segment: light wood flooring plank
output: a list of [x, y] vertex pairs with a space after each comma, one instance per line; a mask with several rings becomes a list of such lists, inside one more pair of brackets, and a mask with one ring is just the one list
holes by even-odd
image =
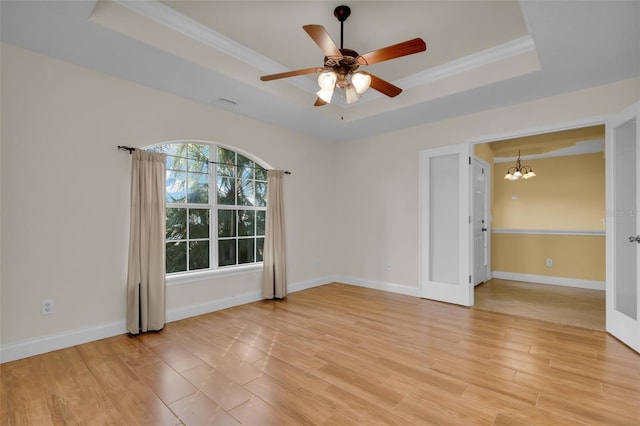
[[339, 284], [331, 284], [291, 294], [283, 301], [258, 302], [167, 324], [164, 330], [135, 336], [123, 335], [0, 365], [0, 424], [13, 426], [82, 424], [145, 425], [384, 425], [441, 424], [466, 425], [621, 425], [640, 424], [640, 355], [602, 331], [445, 304], [402, 295]]

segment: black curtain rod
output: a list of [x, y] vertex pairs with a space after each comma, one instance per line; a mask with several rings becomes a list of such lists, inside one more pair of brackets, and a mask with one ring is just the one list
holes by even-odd
[[[135, 147], [123, 146], [117, 146], [118, 149], [124, 151], [128, 151], [131, 155], [136, 149]], [[238, 167], [242, 167], [244, 168], [248, 166], [242, 166], [235, 164], [221, 163], [212, 161], [208, 161], [208, 163], [213, 164], [217, 164], [229, 166], [233, 165], [233, 166]], [[289, 175], [292, 173], [289, 171], [284, 171], [285, 174]], [[251, 168], [257, 169], [257, 167], [253, 167]]]

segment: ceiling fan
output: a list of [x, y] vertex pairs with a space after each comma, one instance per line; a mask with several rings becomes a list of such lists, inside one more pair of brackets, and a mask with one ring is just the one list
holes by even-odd
[[321, 49], [325, 55], [324, 62], [324, 67], [309, 68], [268, 75], [259, 78], [263, 81], [267, 81], [308, 74], [319, 73], [318, 82], [320, 89], [317, 93], [317, 98], [314, 106], [321, 106], [331, 102], [335, 88], [345, 89], [347, 104], [354, 102], [370, 87], [390, 97], [394, 97], [401, 93], [402, 89], [368, 72], [357, 71], [360, 66], [365, 66], [425, 51], [427, 46], [421, 38], [417, 38], [389, 46], [361, 55], [353, 50], [343, 48], [343, 28], [344, 22], [351, 14], [350, 8], [345, 5], [340, 5], [334, 9], [334, 15], [340, 23], [341, 27], [340, 50], [336, 45], [322, 25], [304, 25], [303, 29]]

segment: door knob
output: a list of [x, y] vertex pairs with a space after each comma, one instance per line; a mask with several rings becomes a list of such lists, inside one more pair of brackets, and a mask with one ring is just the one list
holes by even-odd
[[485, 227], [481, 228], [482, 233], [483, 232], [487, 231], [487, 228], [483, 228]]
[[635, 242], [640, 243], [640, 235], [636, 236], [629, 236], [629, 242]]

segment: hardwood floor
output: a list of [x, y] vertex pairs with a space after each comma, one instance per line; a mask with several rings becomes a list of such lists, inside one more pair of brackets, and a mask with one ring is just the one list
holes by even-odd
[[156, 425], [370, 425], [383, 424], [526, 425], [565, 425], [572, 424], [637, 425], [640, 418], [640, 356], [604, 332], [488, 312], [340, 284], [332, 284], [291, 294], [286, 301], [258, 302], [172, 323], [160, 332], [135, 337], [123, 335], [1, 365], [0, 395], [1, 425], [133, 424]]
[[561, 324], [587, 328], [605, 331], [605, 292], [603, 291], [516, 281], [500, 279], [492, 279], [475, 287], [475, 298], [474, 309], [479, 309], [553, 322]]

